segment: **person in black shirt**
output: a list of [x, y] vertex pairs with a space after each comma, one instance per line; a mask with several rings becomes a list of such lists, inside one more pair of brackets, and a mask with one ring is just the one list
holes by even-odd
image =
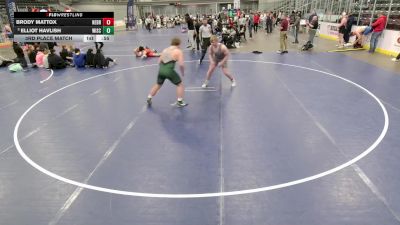
[[316, 17], [317, 15], [315, 10], [313, 10], [309, 17], [308, 22], [310, 23], [315, 15]]
[[318, 18], [315, 14], [315, 16], [313, 16], [311, 20], [308, 24], [309, 28], [310, 28], [309, 33], [309, 41], [312, 45], [313, 43], [313, 41], [318, 28]]
[[15, 53], [17, 56], [13, 61], [16, 63], [20, 63], [23, 69], [25, 70], [27, 68], [27, 64], [23, 50], [19, 45], [17, 42], [13, 42], [13, 49]]
[[53, 47], [58, 45], [57, 44], [56, 42], [48, 42], [47, 45], [48, 45], [48, 49], [51, 50], [55, 48]]
[[200, 19], [197, 19], [195, 24], [195, 28], [196, 44], [198, 52], [200, 49], [199, 46], [200, 48], [200, 43], [199, 30], [200, 26], [201, 28], [201, 24], [199, 20]]
[[351, 13], [349, 13], [346, 27], [346, 30], [344, 34], [344, 42], [347, 43], [349, 42], [351, 30], [352, 30], [352, 27], [355, 21], [355, 18], [353, 14]]
[[266, 29], [267, 33], [272, 33], [273, 27], [272, 29], [273, 21], [272, 12], [270, 12], [267, 14], [266, 21]]
[[96, 54], [94, 56], [94, 65], [95, 67], [104, 68], [108, 68], [110, 62], [113, 62], [115, 65], [116, 63], [115, 59], [112, 59], [108, 57], [105, 57], [101, 49], [97, 49]]
[[187, 25], [188, 30], [188, 34], [189, 44], [188, 48], [192, 48], [190, 49], [195, 50], [195, 42], [194, 38], [195, 34], [195, 28], [193, 20], [189, 15], [190, 14], [186, 14], [185, 17]]
[[294, 30], [294, 34], [295, 40], [293, 43], [293, 44], [297, 44], [299, 43], [298, 39], [298, 35], [300, 28], [301, 14], [302, 13], [298, 12], [295, 17], [295, 20], [293, 26]]
[[53, 49], [51, 49], [49, 54], [48, 57], [49, 68], [52, 69], [62, 69], [66, 68], [66, 64], [65, 62], [59, 55], [55, 54], [55, 50]]
[[73, 65], [73, 53], [67, 49], [66, 45], [62, 45], [62, 49], [59, 54], [60, 54], [60, 57], [64, 60], [67, 65]]
[[91, 67], [95, 67], [94, 58], [95, 58], [95, 54], [93, 53], [93, 49], [89, 48], [87, 51], [86, 56], [86, 63], [85, 61], [86, 66]]
[[[95, 46], [96, 50], [100, 50], [99, 49], [101, 50], [104, 45], [104, 43], [102, 42], [95, 42]], [[99, 44], [100, 46], [101, 47], [98, 46]]]

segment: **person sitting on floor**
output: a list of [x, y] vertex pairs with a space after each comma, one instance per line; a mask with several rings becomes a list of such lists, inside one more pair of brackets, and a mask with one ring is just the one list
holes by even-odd
[[108, 58], [110, 57], [105, 57], [101, 49], [98, 49], [94, 57], [94, 63], [95, 67], [104, 68], [108, 68], [110, 62], [114, 62], [112, 63], [116, 64], [116, 60], [114, 59]]
[[62, 45], [62, 49], [59, 54], [60, 54], [60, 57], [64, 60], [67, 65], [74, 66], [73, 63], [73, 54], [69, 45], [69, 47], [65, 46], [67, 45]]
[[65, 60], [62, 59], [60, 55], [55, 54], [55, 50], [53, 49], [51, 49], [49, 54], [48, 57], [49, 68], [52, 69], [62, 69], [66, 68], [66, 64]]
[[34, 46], [34, 45], [29, 44], [31, 45], [28, 45], [27, 53], [28, 55], [29, 60], [32, 65], [33, 68], [36, 68], [37, 67], [36, 63], [36, 59], [37, 51]]
[[89, 67], [95, 67], [94, 59], [95, 55], [93, 52], [93, 49], [91, 48], [89, 48], [86, 54], [86, 66]]
[[44, 53], [43, 60], [43, 67], [47, 69], [50, 69], [50, 65], [49, 64], [48, 58], [50, 51], [51, 50], [46, 49], [42, 52]]
[[13, 60], [15, 64], [16, 63], [20, 63], [23, 69], [26, 70], [27, 66], [28, 66], [26, 61], [25, 58], [24, 52], [20, 45], [16, 42], [13, 43], [13, 47], [14, 53], [15, 53], [17, 57]]
[[0, 69], [2, 67], [6, 67], [12, 64], [13, 62], [13, 61], [8, 59], [0, 58]]
[[44, 66], [44, 62], [43, 61], [44, 55], [43, 50], [38, 50], [35, 58], [36, 64], [38, 67], [42, 67]]
[[159, 57], [160, 55], [160, 53], [157, 53], [157, 51], [153, 49], [151, 49], [147, 47], [139, 46], [138, 48], [134, 49], [134, 54], [135, 52], [136, 57], [140, 57], [144, 58], [149, 57]]
[[80, 49], [76, 48], [75, 48], [74, 52], [75, 52], [73, 56], [73, 61], [76, 67], [80, 68], [85, 67], [86, 60], [86, 56], [85, 54], [80, 52]]
[[229, 29], [223, 28], [222, 35], [221, 34], [222, 38], [221, 42], [228, 48], [231, 49], [231, 48], [235, 48], [234, 41], [235, 43], [235, 41], [232, 35], [231, 34], [231, 29], [227, 30]]

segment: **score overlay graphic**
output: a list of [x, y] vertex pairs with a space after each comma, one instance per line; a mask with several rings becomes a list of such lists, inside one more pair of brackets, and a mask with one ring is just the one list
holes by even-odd
[[19, 42], [90, 42], [110, 42], [114, 41], [114, 12], [15, 12], [14, 15], [14, 41]]

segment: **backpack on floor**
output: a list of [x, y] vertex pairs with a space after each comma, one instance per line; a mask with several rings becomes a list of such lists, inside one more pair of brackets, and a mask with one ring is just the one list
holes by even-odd
[[308, 50], [312, 48], [313, 48], [313, 44], [309, 41], [308, 40], [306, 44], [302, 46], [301, 50], [304, 51]]
[[8, 68], [10, 72], [19, 72], [23, 70], [23, 69], [20, 63], [14, 63], [10, 65], [9, 64]]

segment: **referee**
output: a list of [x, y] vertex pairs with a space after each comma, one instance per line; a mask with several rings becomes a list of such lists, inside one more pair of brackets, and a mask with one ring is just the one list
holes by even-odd
[[212, 29], [210, 25], [209, 26], [208, 21], [205, 17], [203, 20], [203, 24], [200, 26], [199, 31], [199, 35], [201, 43], [202, 49], [202, 54], [200, 59], [199, 64], [201, 64], [206, 54], [207, 50], [207, 49], [210, 45], [210, 38], [212, 34]]

